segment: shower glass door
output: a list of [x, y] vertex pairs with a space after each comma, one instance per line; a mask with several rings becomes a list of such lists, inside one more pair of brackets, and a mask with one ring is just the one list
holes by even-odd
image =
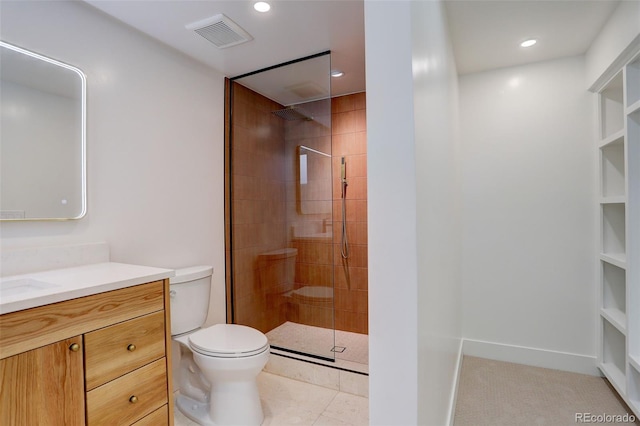
[[339, 189], [339, 182], [332, 181], [331, 118], [330, 54], [326, 52], [234, 78], [227, 83], [226, 163], [227, 191], [227, 293], [228, 321], [253, 327], [267, 334], [273, 349], [331, 360], [335, 360], [334, 293], [334, 235], [332, 202], [335, 184]]

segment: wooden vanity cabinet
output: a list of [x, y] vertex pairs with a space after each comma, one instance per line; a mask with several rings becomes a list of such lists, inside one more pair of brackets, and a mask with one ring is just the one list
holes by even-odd
[[84, 425], [85, 409], [83, 366], [82, 335], [71, 338], [22, 353], [0, 360], [0, 425], [62, 425], [71, 426]]
[[169, 280], [162, 280], [2, 315], [0, 317], [0, 425], [7, 425], [173, 425], [173, 412], [170, 347]]

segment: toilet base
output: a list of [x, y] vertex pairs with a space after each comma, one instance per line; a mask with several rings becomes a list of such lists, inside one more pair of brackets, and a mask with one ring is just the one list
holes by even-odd
[[175, 404], [182, 414], [191, 420], [203, 426], [216, 426], [209, 416], [209, 404], [201, 402], [183, 395], [177, 395], [175, 398]]
[[[215, 407], [224, 407], [221, 411], [211, 413], [211, 403], [207, 403], [179, 394], [175, 397], [175, 405], [187, 418], [203, 426], [229, 426], [233, 425], [244, 426], [258, 426], [263, 423], [264, 417], [255, 381], [234, 383], [229, 386], [213, 386], [212, 399]], [[213, 420], [214, 416], [218, 423]]]

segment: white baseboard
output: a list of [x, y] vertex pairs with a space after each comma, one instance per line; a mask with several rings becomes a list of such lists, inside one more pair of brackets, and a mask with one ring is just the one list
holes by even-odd
[[463, 354], [470, 356], [546, 368], [597, 376], [603, 376], [597, 366], [597, 358], [583, 355], [526, 347], [482, 341], [467, 339], [463, 339]]
[[460, 380], [463, 356], [463, 350], [464, 340], [461, 340], [459, 345], [458, 354], [457, 364], [455, 372], [455, 380], [453, 388], [449, 407], [448, 420], [447, 424], [450, 426], [454, 425], [455, 410], [457, 402], [458, 391]]

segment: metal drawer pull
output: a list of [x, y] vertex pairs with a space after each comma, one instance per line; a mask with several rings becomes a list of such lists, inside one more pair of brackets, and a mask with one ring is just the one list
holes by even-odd
[[138, 398], [134, 395], [130, 397], [129, 400], [132, 403], [136, 403], [138, 402]]
[[135, 351], [136, 347], [134, 344], [131, 344], [127, 346], [127, 350], [131, 352]]
[[70, 345], [69, 349], [73, 352], [78, 352], [80, 348], [80, 345], [76, 343], [74, 343]]

